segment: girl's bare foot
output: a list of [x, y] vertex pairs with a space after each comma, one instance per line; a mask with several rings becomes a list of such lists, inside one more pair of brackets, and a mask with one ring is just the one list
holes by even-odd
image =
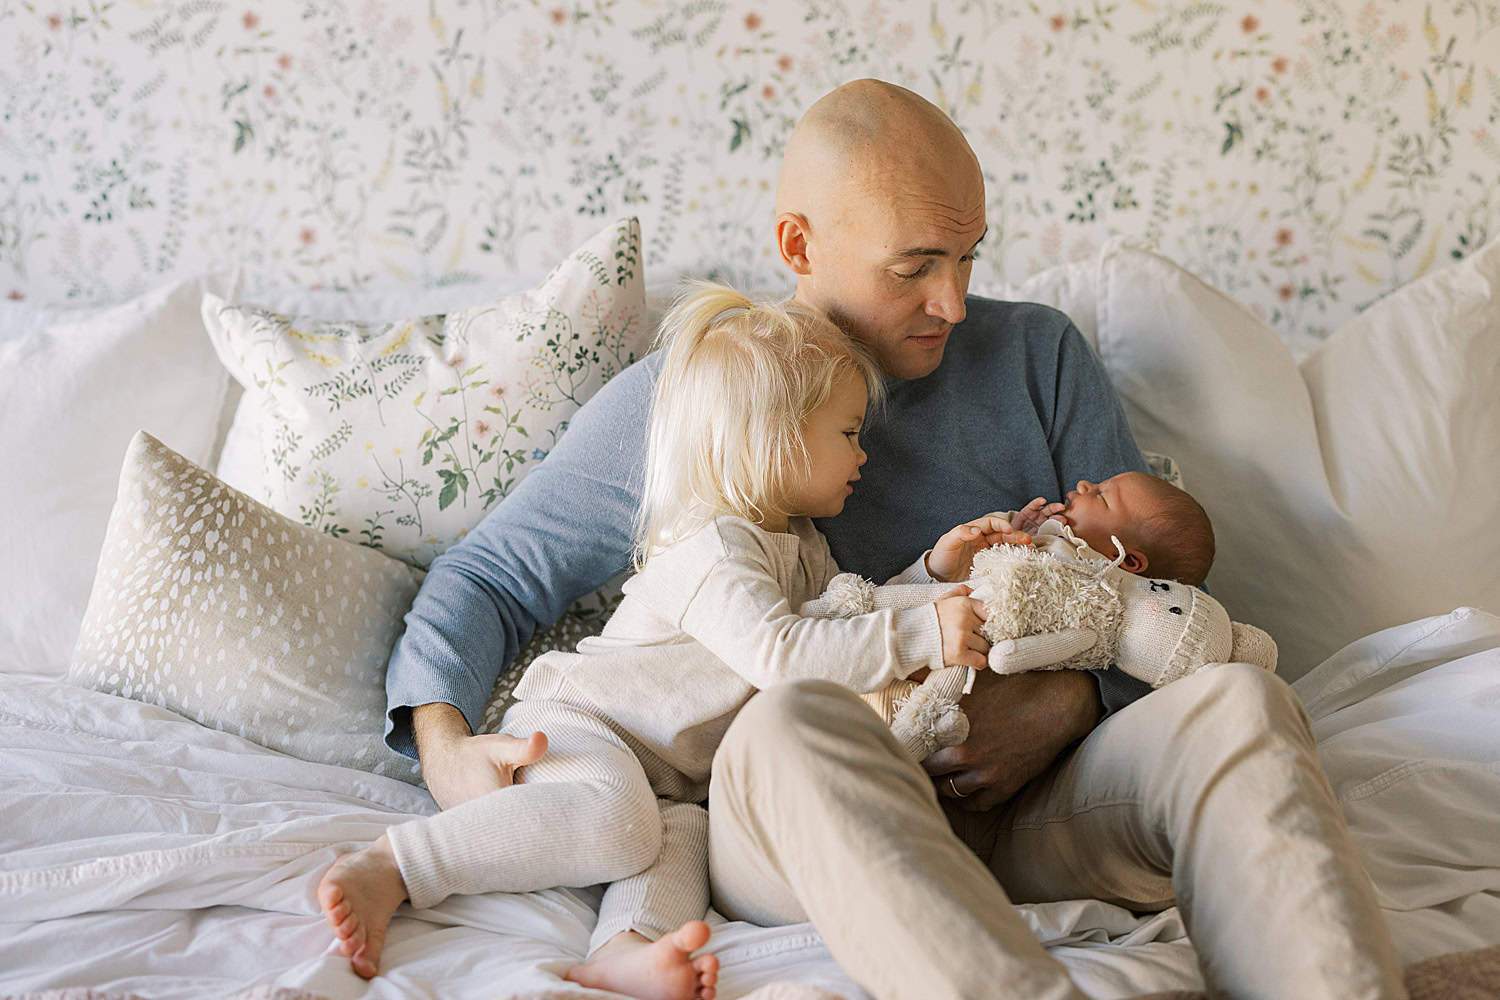
[[597, 950], [589, 960], [571, 968], [563, 978], [590, 987], [608, 989], [644, 1000], [715, 1000], [719, 960], [712, 954], [692, 959], [690, 953], [706, 945], [711, 930], [704, 921], [691, 921], [654, 943], [633, 932], [618, 935]]
[[387, 837], [383, 836], [368, 848], [339, 857], [324, 875], [317, 889], [317, 895], [323, 911], [338, 940], [341, 953], [349, 957], [355, 974], [368, 979], [376, 975], [388, 925], [395, 911], [408, 896]]

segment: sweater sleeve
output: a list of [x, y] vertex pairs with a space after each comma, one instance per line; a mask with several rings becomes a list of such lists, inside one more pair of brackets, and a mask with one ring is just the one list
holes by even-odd
[[413, 759], [417, 757], [410, 724], [411, 708], [434, 702], [450, 703], [461, 710], [471, 729], [476, 728], [496, 679], [538, 627], [556, 621], [571, 603], [627, 568], [630, 560], [650, 397], [660, 359], [654, 354], [616, 376], [578, 412], [552, 452], [459, 543], [435, 560], [406, 618], [405, 631], [388, 662], [386, 744]]
[[930, 604], [903, 610], [887, 610], [841, 619], [802, 618], [791, 607], [783, 587], [767, 565], [752, 552], [732, 548], [708, 569], [682, 614], [680, 627], [752, 686], [761, 689], [783, 682], [806, 679], [830, 680], [860, 693], [876, 690], [923, 667], [937, 668], [942, 665], [937, 619]]

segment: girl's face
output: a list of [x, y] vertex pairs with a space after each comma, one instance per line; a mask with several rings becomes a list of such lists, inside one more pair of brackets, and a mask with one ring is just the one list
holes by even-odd
[[809, 415], [803, 426], [803, 441], [809, 457], [810, 471], [794, 478], [789, 498], [790, 514], [813, 517], [828, 517], [840, 514], [867, 457], [859, 444], [859, 434], [866, 413], [867, 391], [864, 382], [852, 373], [839, 377], [825, 403]]

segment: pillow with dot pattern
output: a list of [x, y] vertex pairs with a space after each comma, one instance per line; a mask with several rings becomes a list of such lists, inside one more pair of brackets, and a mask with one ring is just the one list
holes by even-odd
[[284, 517], [225, 484], [142, 431], [129, 446], [92, 591], [68, 677], [74, 683], [168, 709], [200, 723], [304, 760], [351, 767], [416, 783], [417, 765], [383, 745], [385, 665], [424, 574], [407, 564]]

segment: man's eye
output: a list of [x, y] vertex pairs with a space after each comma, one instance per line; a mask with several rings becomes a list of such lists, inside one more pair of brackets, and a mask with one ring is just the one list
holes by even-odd
[[927, 272], [928, 268], [926, 264], [911, 272], [906, 272], [896, 271], [892, 272], [895, 276], [903, 280], [912, 280], [922, 276]]

